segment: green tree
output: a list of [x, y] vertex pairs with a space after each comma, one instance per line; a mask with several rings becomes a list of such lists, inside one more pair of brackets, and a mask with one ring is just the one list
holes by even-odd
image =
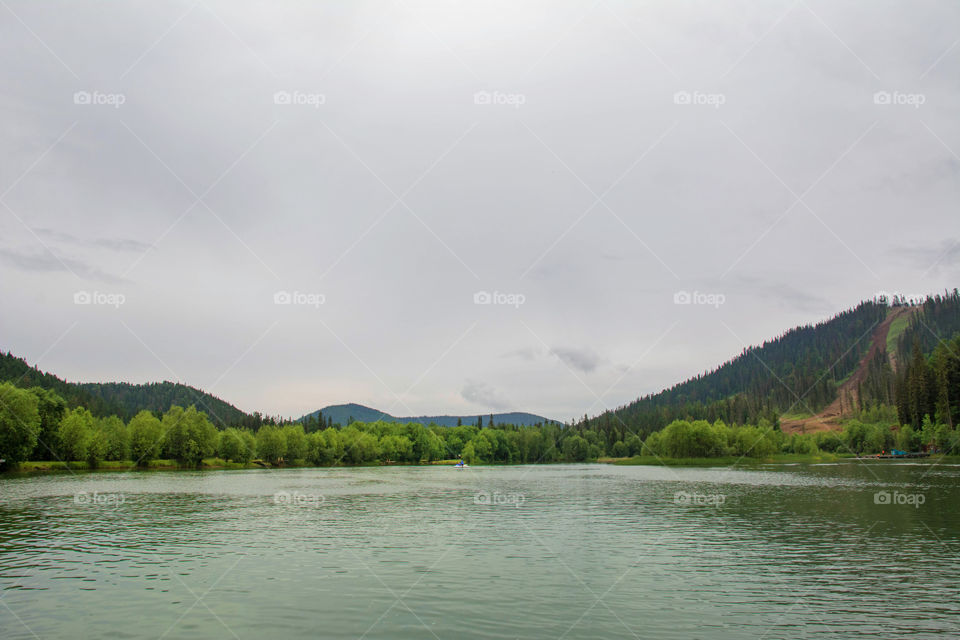
[[860, 421], [853, 420], [846, 424], [843, 433], [844, 444], [849, 451], [858, 455], [864, 452], [867, 446], [867, 429]]
[[219, 456], [225, 460], [230, 461], [240, 461], [245, 457], [246, 449], [245, 443], [240, 431], [235, 428], [229, 428], [219, 433], [219, 441], [217, 449]]
[[299, 424], [287, 424], [282, 429], [286, 447], [284, 457], [292, 461], [305, 459], [307, 455], [307, 442], [303, 427]]
[[41, 428], [41, 418], [38, 407], [39, 401], [35, 394], [20, 389], [9, 383], [0, 383], [0, 459], [5, 459], [7, 463], [15, 464], [26, 459], [37, 445], [38, 432]]
[[[402, 460], [400, 449], [400, 436], [392, 435], [388, 434], [379, 439], [379, 445], [380, 459], [385, 462], [394, 462]], [[411, 444], [408, 439], [406, 442], [408, 446]]]
[[256, 445], [256, 437], [250, 429], [245, 428], [245, 429], [240, 430], [240, 435], [243, 445], [238, 462], [247, 463], [251, 462], [257, 456]]
[[352, 463], [359, 464], [376, 460], [379, 455], [379, 443], [377, 438], [373, 434], [358, 431], [349, 439], [349, 443], [345, 445], [345, 451], [347, 459]]
[[110, 416], [96, 420], [96, 431], [102, 435], [104, 442], [103, 459], [114, 461], [128, 460], [130, 453], [130, 442], [128, 428], [118, 416]]
[[184, 465], [199, 465], [203, 458], [213, 456], [218, 440], [218, 432], [211, 422], [207, 418], [205, 413], [197, 411], [195, 406], [191, 406], [185, 410], [181, 407], [174, 405], [163, 415], [162, 422], [164, 430], [164, 445], [168, 455]]
[[161, 455], [161, 450], [163, 438], [163, 426], [160, 420], [149, 411], [143, 410], [136, 414], [130, 421], [127, 427], [130, 443], [130, 454], [136, 464], [140, 466], [147, 466]]
[[280, 427], [272, 425], [265, 425], [259, 429], [256, 435], [256, 450], [261, 459], [265, 460], [275, 465], [280, 465], [286, 454], [286, 439]]
[[479, 433], [470, 440], [464, 447], [464, 457], [466, 458], [467, 447], [470, 447], [471, 456], [474, 462], [490, 462], [494, 461], [493, 454], [493, 448], [490, 443], [490, 440], [483, 433]]
[[57, 430], [61, 421], [67, 410], [67, 403], [62, 397], [53, 391], [39, 387], [33, 387], [28, 390], [38, 398], [38, 410], [40, 417], [40, 426], [35, 447], [30, 457], [34, 460], [54, 460], [57, 446]]
[[897, 436], [897, 445], [902, 450], [910, 452], [919, 450], [921, 443], [921, 435], [919, 431], [915, 431], [910, 425], [903, 425], [900, 429]]
[[83, 407], [78, 407], [66, 413], [58, 429], [58, 440], [61, 459], [68, 461], [81, 461], [87, 458], [87, 448], [94, 431], [95, 421], [91, 413]]
[[89, 433], [86, 446], [86, 461], [91, 469], [96, 469], [106, 457], [109, 445], [106, 433], [97, 427], [95, 422]]
[[582, 462], [587, 460], [589, 455], [589, 444], [586, 439], [578, 435], [573, 435], [564, 439], [563, 446], [563, 450], [564, 458], [570, 462]]
[[469, 464], [475, 464], [479, 462], [482, 462], [476, 452], [473, 446], [472, 440], [462, 447], [462, 450], [460, 456], [463, 460]]
[[953, 433], [953, 431], [947, 424], [939, 424], [935, 432], [934, 444], [937, 449], [942, 452], [949, 452], [950, 450]]

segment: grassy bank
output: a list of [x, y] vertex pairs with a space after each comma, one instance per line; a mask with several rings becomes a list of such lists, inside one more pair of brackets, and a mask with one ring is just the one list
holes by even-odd
[[[133, 461], [105, 461], [93, 470], [86, 462], [67, 463], [55, 461], [30, 461], [21, 463], [17, 469], [7, 469], [7, 473], [49, 473], [79, 471], [118, 471], [151, 470], [176, 471], [235, 469], [286, 468], [332, 468], [332, 466], [317, 467], [306, 462], [285, 464], [281, 467], [273, 467], [267, 463], [258, 462], [244, 463], [229, 462], [219, 458], [204, 459], [200, 467], [180, 466], [176, 460], [154, 460], [147, 466], [136, 466]], [[744, 467], [766, 464], [824, 463], [856, 458], [852, 454], [820, 452], [812, 455], [800, 454], [779, 454], [764, 458], [743, 457], [673, 458], [646, 456], [639, 456], [620, 458], [602, 457], [590, 462], [629, 466], [643, 465], [652, 466], [727, 467], [733, 466]], [[459, 459], [446, 459], [419, 463], [391, 463], [373, 462], [356, 465], [344, 464], [332, 465], [341, 468], [388, 466], [416, 466], [455, 465]], [[934, 455], [928, 458], [911, 459], [911, 462], [924, 461], [932, 463], [960, 464], [960, 456]], [[472, 466], [505, 466], [501, 464], [488, 464], [478, 463]]]
[[143, 470], [186, 470], [209, 469], [233, 469], [258, 468], [258, 465], [252, 463], [248, 464], [229, 462], [219, 458], [203, 459], [200, 467], [183, 467], [175, 460], [154, 460], [147, 466], [138, 466], [135, 461], [102, 461], [95, 468], [85, 462], [39, 461], [27, 461], [19, 463], [17, 467], [5, 471], [12, 473], [32, 473], [82, 471], [120, 471]]
[[600, 458], [597, 462], [618, 465], [683, 466], [746, 466], [762, 464], [820, 463], [852, 458], [850, 454], [838, 454], [822, 452], [814, 455], [794, 454], [779, 454], [764, 458], [742, 457], [679, 458], [671, 458], [648, 456], [637, 456], [625, 458]]
[[374, 461], [358, 464], [345, 464], [318, 466], [305, 462], [289, 462], [277, 467], [261, 461], [246, 463], [231, 462], [220, 458], [206, 458], [199, 467], [181, 465], [175, 460], [164, 459], [151, 461], [149, 465], [139, 466], [133, 461], [102, 461], [95, 468], [84, 462], [40, 461], [24, 461], [14, 468], [5, 469], [4, 473], [14, 474], [31, 473], [50, 473], [84, 471], [136, 471], [141, 470], [186, 471], [230, 469], [311, 468], [354, 467], [454, 465], [459, 459], [439, 460], [419, 463], [387, 463]]

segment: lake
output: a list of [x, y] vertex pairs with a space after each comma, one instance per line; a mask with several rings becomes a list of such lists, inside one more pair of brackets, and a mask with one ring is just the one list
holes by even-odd
[[0, 478], [0, 638], [17, 638], [641, 638], [957, 637], [960, 633], [960, 465], [847, 461], [835, 464], [756, 467], [745, 469], [580, 465], [473, 467], [405, 467], [66, 474]]

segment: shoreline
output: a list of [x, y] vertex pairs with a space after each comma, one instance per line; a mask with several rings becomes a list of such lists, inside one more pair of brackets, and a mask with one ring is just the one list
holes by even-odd
[[[275, 466], [268, 463], [235, 463], [216, 458], [204, 459], [200, 466], [183, 466], [172, 460], [157, 460], [146, 466], [137, 466], [131, 461], [105, 461], [94, 469], [84, 462], [65, 463], [58, 461], [25, 461], [16, 468], [0, 472], [0, 477], [10, 477], [70, 473], [185, 471], [219, 471], [228, 470], [341, 469], [364, 468], [455, 466], [457, 459], [415, 463], [379, 463], [320, 465], [294, 463]], [[690, 458], [659, 458], [652, 456], [639, 456], [620, 458], [604, 457], [580, 463], [619, 466], [727, 467], [736, 466], [744, 467], [768, 465], [816, 464], [864, 460], [892, 463], [902, 459], [887, 459], [871, 457], [859, 457], [853, 454], [820, 453], [813, 455], [781, 454], [764, 458], [740, 457]], [[943, 454], [935, 454], [924, 458], [902, 458], [914, 464], [921, 463], [939, 464], [945, 462], [960, 463], [960, 457]], [[574, 464], [566, 462], [545, 463], [476, 463], [470, 467], [494, 467], [530, 464], [544, 465], [559, 464]]]
[[865, 456], [847, 453], [820, 453], [811, 455], [801, 454], [780, 454], [763, 458], [741, 457], [685, 458], [671, 458], [648, 456], [638, 456], [623, 458], [599, 458], [597, 462], [619, 466], [676, 466], [693, 467], [716, 466], [744, 466], [761, 465], [816, 464], [846, 461], [874, 461], [882, 463], [894, 463], [900, 461], [908, 461], [912, 463], [927, 462], [933, 464], [947, 462], [960, 463], [960, 456], [952, 456], [945, 454], [935, 454], [924, 457], [911, 457], [879, 458], [875, 455]]
[[262, 462], [239, 463], [226, 461], [218, 458], [207, 458], [198, 466], [184, 466], [173, 460], [156, 460], [145, 466], [136, 465], [133, 461], [104, 461], [93, 469], [85, 462], [39, 461], [23, 461], [16, 467], [0, 472], [0, 477], [10, 476], [80, 472], [124, 472], [248, 470], [252, 469], [273, 470], [312, 468], [318, 469], [337, 468], [365, 468], [423, 466], [453, 466], [459, 461], [455, 459], [416, 463], [386, 463], [376, 462], [357, 464], [315, 465], [307, 463], [290, 463], [277, 466]]

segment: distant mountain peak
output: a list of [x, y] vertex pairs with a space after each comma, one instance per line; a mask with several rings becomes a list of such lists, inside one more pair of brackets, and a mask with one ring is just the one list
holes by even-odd
[[547, 422], [559, 422], [539, 415], [523, 412], [479, 412], [475, 414], [457, 415], [431, 415], [403, 417], [394, 416], [380, 410], [356, 403], [348, 403], [337, 405], [331, 405], [305, 415], [299, 418], [300, 422], [313, 418], [322, 413], [324, 419], [330, 419], [335, 424], [347, 425], [350, 421], [363, 422], [372, 422], [380, 420], [388, 422], [412, 422], [426, 425], [433, 424], [440, 426], [456, 426], [458, 420], [465, 424], [476, 424], [478, 418], [482, 418], [485, 427], [491, 414], [496, 424], [532, 425]]

